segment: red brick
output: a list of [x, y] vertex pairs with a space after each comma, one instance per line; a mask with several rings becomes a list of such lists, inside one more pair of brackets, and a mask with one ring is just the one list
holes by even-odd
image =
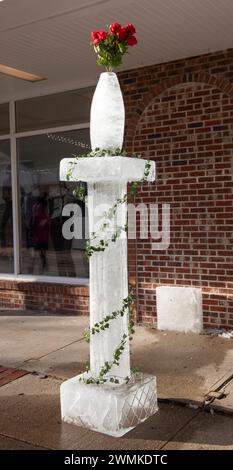
[[[165, 64], [129, 71], [127, 75], [119, 74], [124, 93], [124, 75], [129, 81], [127, 87], [138, 94], [137, 89], [142, 90], [140, 98], [140, 118], [135, 111], [138, 104], [129, 99], [126, 106], [127, 127], [130, 131], [130, 138], [126, 138], [129, 152], [140, 150], [146, 159], [154, 155], [157, 162], [157, 181], [140, 192], [137, 202], [171, 203], [171, 242], [169, 250], [153, 252], [147, 240], [137, 240], [133, 249], [136, 254], [133, 265], [129, 265], [130, 273], [137, 281], [139, 310], [138, 317], [142, 322], [154, 321], [156, 313], [156, 301], [154, 297], [148, 300], [148, 288], [154, 295], [156, 285], [186, 285], [201, 286], [204, 293], [204, 321], [206, 325], [229, 327], [228, 315], [233, 304], [232, 259], [232, 210], [233, 206], [231, 149], [233, 148], [230, 112], [233, 110], [233, 69], [232, 65], [233, 50], [229, 50]], [[132, 116], [136, 117], [131, 125]], [[212, 297], [217, 294], [217, 299]]]

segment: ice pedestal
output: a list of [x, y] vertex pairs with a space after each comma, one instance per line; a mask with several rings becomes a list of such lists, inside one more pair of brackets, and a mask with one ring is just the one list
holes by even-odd
[[62, 419], [66, 422], [89, 428], [93, 430], [117, 437], [121, 436], [128, 432], [138, 424], [144, 421], [156, 412], [158, 408], [157, 404], [156, 383], [156, 378], [148, 375], [141, 374], [137, 374], [134, 379], [132, 377], [128, 384], [118, 385], [111, 384], [95, 385], [91, 384], [87, 385], [79, 381], [83, 374], [68, 380], [61, 385], [61, 409]]
[[[90, 337], [90, 375], [97, 378], [105, 362], [111, 362], [115, 351], [120, 344], [124, 334], [126, 338], [124, 351], [120, 358], [119, 365], [114, 365], [108, 373], [105, 378], [116, 377], [120, 385], [107, 384], [99, 385], [85, 384], [80, 381], [78, 376], [63, 383], [61, 387], [61, 397], [62, 417], [64, 421], [70, 422], [113, 435], [122, 435], [137, 424], [155, 412], [157, 408], [155, 379], [141, 376], [140, 379], [131, 377], [130, 367], [128, 319], [126, 313], [109, 322], [109, 328]], [[142, 180], [144, 174], [146, 161], [135, 158], [116, 156], [107, 157], [83, 158], [79, 160], [71, 159], [63, 159], [60, 166], [60, 180], [66, 180], [67, 173], [72, 168], [72, 181], [84, 181], [88, 183], [88, 211], [90, 236], [95, 231], [98, 235], [91, 244], [98, 244], [100, 240], [109, 240], [119, 227], [124, 227], [127, 220], [127, 208], [126, 203], [120, 204], [116, 214], [111, 220], [109, 225], [103, 229], [104, 215], [120, 199], [127, 193], [127, 182]], [[127, 240], [124, 230], [114, 243], [110, 242], [107, 248], [103, 251], [94, 253], [90, 259], [90, 327], [99, 322], [105, 317], [115, 311], [121, 310], [123, 301], [128, 295]], [[151, 162], [150, 173], [147, 178], [150, 182], [155, 179], [155, 163]], [[126, 377], [130, 378], [129, 384], [124, 383]]]

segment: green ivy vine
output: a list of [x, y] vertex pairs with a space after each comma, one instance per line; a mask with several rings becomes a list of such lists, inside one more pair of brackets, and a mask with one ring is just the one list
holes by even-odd
[[[105, 383], [108, 381], [111, 383], [119, 384], [119, 379], [114, 376], [108, 376], [108, 379], [106, 376], [110, 371], [114, 365], [119, 365], [121, 356], [124, 351], [127, 339], [128, 337], [130, 341], [133, 339], [134, 330], [133, 309], [133, 303], [135, 299], [132, 290], [129, 286], [129, 294], [123, 301], [121, 309], [115, 311], [110, 314], [105, 316], [100, 322], [96, 322], [92, 327], [85, 330], [84, 333], [84, 337], [89, 344], [90, 340], [90, 337], [103, 331], [109, 328], [111, 321], [128, 313], [128, 327], [129, 333], [128, 335], [124, 334], [120, 343], [115, 350], [113, 354], [113, 361], [106, 361], [101, 368], [98, 377], [91, 377], [85, 378], [81, 376], [80, 381], [88, 384], [96, 384], [96, 385]], [[130, 378], [128, 376], [124, 378], [125, 383], [129, 382]], [[137, 371], [132, 371], [135, 373]]]
[[[132, 340], [134, 331], [133, 308], [134, 297], [131, 289], [129, 286], [129, 295], [123, 300], [121, 309], [112, 312], [104, 317], [100, 322], [96, 322], [92, 327], [84, 330], [84, 337], [88, 343], [92, 335], [98, 334], [109, 328], [111, 321], [128, 314], [128, 335], [124, 334], [119, 344], [114, 352], [112, 361], [105, 361], [103, 365], [100, 369], [99, 376], [97, 377], [88, 376], [87, 378], [81, 376], [80, 381], [87, 384], [103, 384], [107, 382], [119, 384], [119, 379], [115, 376], [110, 376], [109, 373], [114, 365], [118, 366], [126, 345], [127, 339]], [[136, 195], [139, 186], [147, 182], [150, 174], [151, 166], [151, 161], [146, 161], [143, 178], [139, 181], [131, 183], [130, 190], [122, 198], [118, 198], [113, 206], [109, 210], [104, 213], [104, 221], [99, 230], [101, 233], [107, 230], [118, 209], [119, 206], [127, 202], [128, 196], [132, 197]], [[99, 237], [97, 232], [92, 232], [90, 238], [86, 243], [85, 248], [86, 255], [90, 258], [94, 253], [105, 251], [110, 243], [115, 243], [123, 231], [127, 233], [128, 227], [126, 223], [125, 226], [119, 226], [109, 239], [100, 239], [97, 245], [91, 243]], [[80, 158], [114, 156], [126, 156], [126, 153], [119, 148], [113, 149], [100, 149], [98, 148], [93, 151], [80, 155], [76, 156], [70, 167], [66, 176], [67, 181], [71, 180], [74, 168]], [[82, 182], [80, 182], [72, 194], [81, 201], [84, 201], [86, 196], [86, 185]], [[125, 383], [128, 383], [130, 379], [128, 376], [124, 378]], [[133, 155], [134, 158], [141, 158], [141, 155]], [[131, 373], [138, 373], [135, 368]]]

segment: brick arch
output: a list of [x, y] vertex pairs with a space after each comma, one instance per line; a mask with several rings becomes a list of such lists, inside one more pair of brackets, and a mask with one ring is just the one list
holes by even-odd
[[164, 252], [152, 253], [149, 241], [136, 240], [135, 269], [138, 293], [138, 320], [151, 321], [156, 315], [156, 301], [155, 286], [168, 284], [173, 285], [203, 287], [204, 325], [215, 326], [221, 325], [228, 326], [233, 325], [233, 297], [231, 231], [233, 200], [231, 191], [232, 185], [232, 157], [233, 153], [232, 132], [232, 123], [233, 101], [230, 87], [223, 89], [223, 82], [212, 81], [207, 83], [200, 79], [200, 75], [189, 75], [189, 81], [166, 81], [156, 96], [150, 99], [138, 121], [134, 139], [135, 150], [141, 153], [146, 158], [156, 158], [158, 176], [156, 183], [141, 189], [136, 198], [136, 204], [142, 200], [158, 204], [167, 203], [171, 204], [171, 239], [169, 249]]
[[233, 84], [226, 80], [221, 77], [202, 72], [197, 73], [190, 73], [182, 75], [176, 76], [176, 77], [164, 80], [158, 83], [149, 90], [144, 96], [143, 100], [137, 107], [134, 114], [130, 119], [127, 124], [127, 134], [130, 138], [130, 146], [127, 142], [127, 150], [132, 152], [134, 147], [134, 140], [136, 132], [142, 116], [147, 107], [149, 106], [152, 101], [166, 90], [175, 86], [192, 82], [196, 83], [200, 83], [214, 87], [218, 88], [222, 92], [223, 92], [233, 99]]

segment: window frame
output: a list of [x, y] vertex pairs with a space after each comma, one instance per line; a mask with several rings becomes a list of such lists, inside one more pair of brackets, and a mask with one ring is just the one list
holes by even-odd
[[43, 128], [31, 131], [16, 132], [16, 115], [15, 108], [17, 100], [10, 100], [9, 103], [10, 127], [10, 134], [0, 135], [0, 140], [10, 140], [11, 164], [12, 186], [12, 202], [13, 224], [13, 241], [14, 263], [14, 274], [0, 273], [0, 280], [8, 280], [34, 282], [40, 282], [78, 285], [87, 286], [89, 285], [89, 278], [52, 276], [21, 274], [20, 271], [20, 228], [19, 205], [19, 186], [18, 175], [17, 152], [16, 143], [17, 145], [17, 139], [23, 137], [28, 137], [50, 133], [62, 132], [90, 128], [90, 122], [86, 122], [78, 124], [61, 126], [50, 128]]

